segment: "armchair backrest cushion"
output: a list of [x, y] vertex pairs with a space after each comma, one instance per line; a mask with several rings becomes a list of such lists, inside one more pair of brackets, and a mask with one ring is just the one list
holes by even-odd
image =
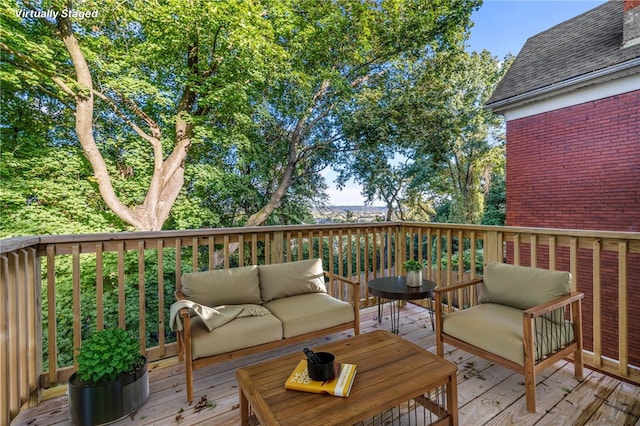
[[525, 267], [493, 262], [489, 262], [485, 267], [479, 298], [479, 303], [496, 303], [524, 310], [555, 299], [569, 293], [570, 289], [571, 274], [569, 272], [553, 271], [537, 268]]
[[302, 294], [313, 293], [326, 293], [322, 263], [322, 259], [311, 259], [278, 264], [262, 265], [258, 266], [261, 296], [265, 303], [275, 299]]
[[182, 292], [188, 299], [200, 304], [211, 307], [223, 305], [252, 304], [262, 304], [259, 281], [258, 267], [253, 265], [241, 267], [182, 274]]

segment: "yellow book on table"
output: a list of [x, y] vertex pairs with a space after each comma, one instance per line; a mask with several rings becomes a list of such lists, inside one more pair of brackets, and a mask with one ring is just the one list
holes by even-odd
[[298, 364], [285, 383], [285, 389], [315, 393], [324, 393], [335, 396], [344, 397], [348, 397], [356, 374], [356, 365], [344, 363], [335, 363], [336, 374], [333, 378], [324, 382], [311, 380], [308, 375], [307, 366], [307, 360], [303, 359]]

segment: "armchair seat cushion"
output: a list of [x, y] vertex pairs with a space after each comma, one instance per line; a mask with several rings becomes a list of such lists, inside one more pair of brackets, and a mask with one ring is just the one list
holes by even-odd
[[198, 316], [191, 317], [192, 359], [197, 359], [229, 352], [282, 339], [282, 323], [272, 314], [260, 316], [239, 317], [228, 323], [211, 331], [207, 329]]
[[322, 329], [327, 328], [354, 321], [355, 317], [353, 306], [348, 303], [332, 297], [326, 293], [310, 293], [276, 299], [264, 305], [282, 322], [283, 334], [285, 338], [296, 336]]
[[[487, 352], [495, 354], [518, 364], [524, 366], [523, 323], [523, 314], [522, 310], [499, 304], [485, 303], [443, 317], [443, 323], [442, 332], [479, 348]], [[535, 328], [536, 338], [536, 359], [539, 359], [557, 349], [566, 345], [574, 339], [573, 328], [569, 322], [558, 323], [539, 316], [536, 320]]]

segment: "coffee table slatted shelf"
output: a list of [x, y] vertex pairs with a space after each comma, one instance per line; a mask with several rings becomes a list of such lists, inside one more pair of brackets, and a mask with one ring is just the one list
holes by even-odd
[[[440, 407], [445, 404], [444, 396], [445, 392], [445, 388], [441, 388], [437, 391], [428, 392], [424, 397], [417, 397], [413, 400], [407, 401], [392, 408], [354, 424], [354, 426], [379, 426], [402, 425], [430, 425], [435, 426], [451, 424], [450, 418], [444, 415], [444, 410]], [[249, 406], [249, 417], [248, 424], [251, 426], [257, 426], [261, 424]], [[325, 424], [321, 422], [317, 424]]]
[[257, 424], [264, 426], [274, 426], [326, 424], [336, 425], [415, 424], [457, 424], [456, 365], [386, 331], [379, 330], [312, 349], [333, 352], [337, 362], [356, 363], [358, 371], [350, 396], [345, 398], [286, 390], [283, 384], [303, 354], [293, 354], [241, 368], [236, 373], [240, 391], [242, 425]]

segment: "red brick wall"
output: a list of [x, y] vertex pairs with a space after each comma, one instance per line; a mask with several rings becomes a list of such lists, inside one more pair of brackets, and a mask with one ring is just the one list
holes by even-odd
[[624, 0], [624, 10], [625, 12], [633, 8], [638, 7], [640, 6], [640, 0]]
[[[507, 225], [516, 226], [640, 232], [640, 91], [636, 91], [507, 122]], [[603, 353], [617, 359], [618, 325], [617, 300], [618, 263], [615, 255], [603, 252], [601, 264], [602, 273], [603, 321]], [[630, 334], [630, 362], [640, 366], [640, 262], [640, 255], [628, 255], [629, 278]], [[592, 258], [590, 250], [579, 249], [578, 289], [586, 294], [583, 308], [585, 316], [584, 327], [586, 349], [592, 349]], [[558, 249], [556, 269], [569, 270], [569, 250]], [[539, 249], [538, 267], [547, 267], [548, 263], [543, 249]], [[522, 264], [528, 264], [529, 257], [527, 244], [522, 244], [521, 249]]]
[[640, 90], [629, 93], [507, 122], [507, 224], [513, 226], [532, 226], [640, 232]]

